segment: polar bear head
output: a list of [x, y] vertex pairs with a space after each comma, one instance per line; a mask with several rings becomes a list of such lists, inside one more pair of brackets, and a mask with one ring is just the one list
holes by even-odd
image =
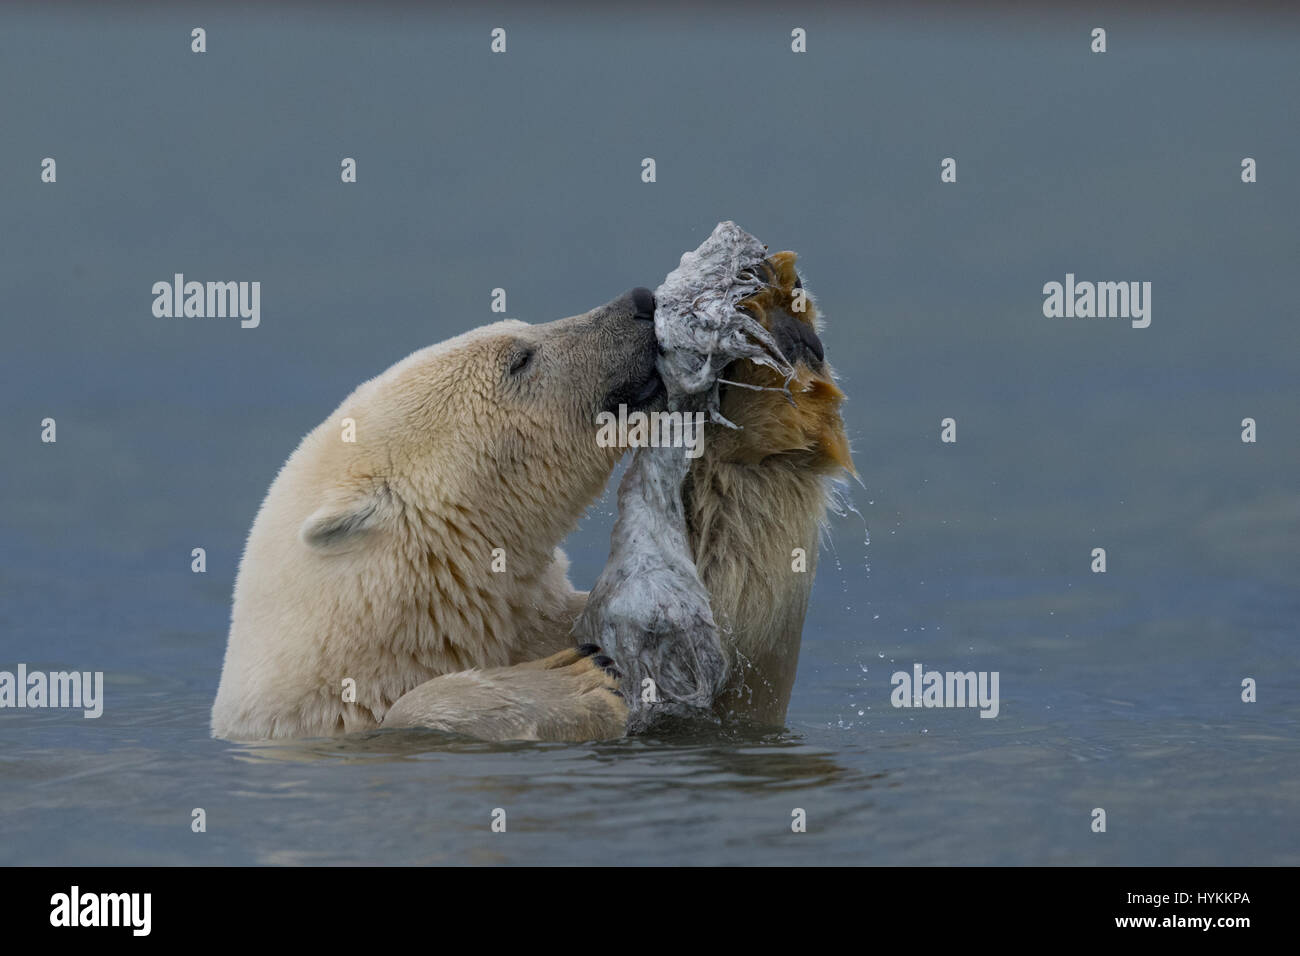
[[[570, 621], [581, 604], [567, 579], [567, 561], [556, 547], [604, 487], [622, 450], [598, 444], [596, 418], [600, 412], [658, 406], [663, 391], [655, 368], [654, 297], [638, 288], [591, 312], [545, 324], [501, 321], [416, 352], [355, 390], [328, 419], [305, 437], [272, 484], [250, 533], [236, 583], [229, 643], [213, 716], [213, 733], [225, 737], [302, 736], [375, 725], [395, 698], [432, 676], [469, 667], [503, 665], [551, 650], [557, 622]], [[348, 678], [355, 686], [355, 702], [340, 694]]]
[[368, 547], [404, 521], [411, 531], [433, 518], [460, 525], [457, 515], [472, 512], [483, 535], [492, 527], [498, 547], [534, 545], [540, 538], [555, 544], [604, 486], [622, 450], [596, 443], [596, 415], [624, 404], [640, 408], [656, 402], [663, 389], [655, 369], [657, 347], [653, 330], [654, 299], [649, 290], [639, 289], [585, 314], [537, 326], [506, 319], [417, 352], [357, 389], [310, 438], [317, 504], [303, 519], [298, 538], [310, 549], [328, 555]]

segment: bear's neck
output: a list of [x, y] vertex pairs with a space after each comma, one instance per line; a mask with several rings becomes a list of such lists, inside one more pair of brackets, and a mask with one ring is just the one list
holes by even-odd
[[527, 521], [498, 534], [476, 511], [462, 508], [412, 523], [404, 552], [411, 556], [404, 579], [408, 590], [402, 599], [414, 603], [412, 620], [419, 622], [419, 634], [397, 636], [401, 644], [415, 643], [409, 650], [431, 677], [458, 670], [509, 665], [553, 653], [571, 644], [568, 635], [583, 602], [567, 578], [567, 559], [555, 547], [563, 534], [538, 535], [540, 541], [526, 540], [533, 529]]

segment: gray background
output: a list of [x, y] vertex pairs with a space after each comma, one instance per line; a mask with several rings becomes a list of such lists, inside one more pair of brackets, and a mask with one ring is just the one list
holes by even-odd
[[[1297, 419], [1297, 20], [1249, 8], [1225, 15], [1090, 8], [1049, 17], [1006, 8], [852, 11], [845, 7], [495, 10], [480, 17], [378, 5], [359, 15], [305, 7], [6, 7], [0, 12], [1, 248], [0, 668], [106, 670], [106, 714], [0, 711], [0, 863], [395, 862], [1300, 863]], [[236, 747], [206, 738], [240, 548], [261, 497], [287, 453], [358, 383], [417, 348], [491, 320], [490, 289], [507, 288], [510, 317], [540, 322], [593, 308], [635, 285], [653, 286], [722, 219], [730, 218], [778, 249], [794, 248], [829, 323], [824, 339], [850, 399], [846, 415], [861, 476], [822, 556], [787, 733], [755, 738], [490, 747], [398, 733], [290, 747]], [[912, 666], [1000, 671], [1002, 716], [889, 707], [889, 674]], [[1153, 324], [1043, 318], [1041, 286], [1069, 271], [1083, 279], [1152, 281]], [[195, 280], [261, 280], [263, 321], [153, 318], [151, 286], [178, 271]], [[576, 584], [590, 586], [607, 556], [612, 492], [567, 543]], [[508, 28], [508, 54], [487, 52], [491, 27]], [[1109, 29], [1109, 53], [1089, 53], [1091, 27]], [[359, 183], [339, 183], [341, 157], [358, 158]], [[1108, 548], [1109, 573], [1088, 573], [1094, 546]], [[937, 441], [944, 416], [959, 420], [957, 445]], [[789, 52], [791, 27], [808, 29], [809, 53]], [[1241, 157], [1258, 159], [1260, 182], [1240, 183]], [[509, 834], [488, 833], [496, 806], [510, 812]], [[958, 184], [938, 182], [944, 156], [958, 159]], [[809, 833], [790, 834], [791, 808], [808, 810]], [[1260, 422], [1257, 445], [1238, 440], [1244, 416]], [[1091, 808], [1108, 810], [1109, 833], [1089, 832]], [[57, 158], [58, 184], [39, 182], [42, 157]], [[43, 417], [58, 419], [58, 444], [38, 441]], [[1259, 703], [1239, 702], [1244, 676], [1259, 680]], [[190, 53], [189, 30], [207, 28], [208, 53]], [[208, 833], [190, 833], [190, 808], [207, 809]], [[208, 549], [207, 575], [188, 570], [194, 546]], [[639, 182], [643, 156], [657, 159], [658, 183]]]

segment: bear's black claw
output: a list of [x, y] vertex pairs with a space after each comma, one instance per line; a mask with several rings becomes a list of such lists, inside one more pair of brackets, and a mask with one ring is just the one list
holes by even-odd
[[823, 344], [813, 328], [809, 324], [783, 311], [778, 314], [771, 330], [773, 337], [786, 360], [793, 365], [801, 361], [814, 369], [820, 367], [825, 357]]
[[741, 272], [748, 272], [757, 280], [762, 284], [767, 285], [771, 283], [773, 275], [770, 265], [765, 260], [761, 260], [756, 263], [750, 265], [744, 268]]
[[592, 659], [594, 664], [616, 679], [621, 679], [623, 676], [622, 672], [617, 668], [613, 659], [603, 654]]

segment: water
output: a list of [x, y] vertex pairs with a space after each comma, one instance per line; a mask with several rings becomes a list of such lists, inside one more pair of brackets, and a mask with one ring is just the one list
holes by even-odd
[[[616, 24], [578, 11], [504, 14], [509, 53], [488, 55], [488, 21], [448, 20], [399, 7], [365, 18], [231, 10], [68, 13], [6, 7], [0, 85], [3, 322], [0, 510], [0, 668], [105, 670], [105, 716], [6, 710], [0, 719], [0, 863], [1300, 863], [1297, 417], [1300, 365], [1294, 295], [1297, 231], [1296, 22], [1237, 12], [1231, 21], [1105, 12], [1111, 53], [1087, 54], [1088, 22], [985, 11], [925, 18], [766, 8], [737, 18], [647, 11]], [[845, 412], [863, 482], [850, 489], [856, 514], [835, 517], [816, 583], [785, 732], [573, 745], [489, 745], [402, 731], [276, 746], [235, 746], [206, 737], [240, 548], [262, 494], [290, 449], [356, 384], [414, 349], [489, 320], [490, 290], [506, 287], [510, 316], [541, 321], [579, 312], [661, 277], [727, 217], [779, 248], [795, 248], [829, 323], [824, 339], [851, 401]], [[263, 324], [153, 318], [150, 286], [173, 275], [263, 281]], [[1153, 325], [1043, 318], [1040, 287], [1069, 271], [1083, 279], [1152, 281]], [[913, 666], [1000, 672], [1000, 714], [890, 706], [890, 675]], [[589, 587], [607, 556], [612, 491], [567, 543], [575, 582]], [[809, 31], [809, 54], [788, 53], [792, 15]], [[338, 183], [341, 157], [358, 158], [358, 184]], [[189, 53], [189, 30], [207, 27], [209, 53]], [[937, 182], [944, 156], [958, 159], [958, 184]], [[1239, 161], [1258, 158], [1260, 182], [1241, 184]], [[938, 442], [940, 419], [957, 418], [957, 444]], [[58, 183], [38, 182], [43, 156], [57, 158]], [[43, 417], [57, 418], [58, 444], [38, 442]], [[657, 158], [658, 183], [639, 182], [642, 157]], [[1107, 548], [1107, 574], [1088, 572], [1093, 547]], [[207, 549], [207, 574], [190, 573], [191, 548]], [[1258, 444], [1238, 440], [1245, 416], [1259, 422]], [[1258, 703], [1240, 702], [1244, 677], [1258, 681]], [[1107, 810], [1107, 834], [1090, 832], [1095, 807]], [[507, 811], [507, 834], [490, 832], [494, 808]], [[207, 833], [190, 832], [195, 807], [207, 811]], [[790, 832], [794, 809], [807, 812], [807, 833]]]

